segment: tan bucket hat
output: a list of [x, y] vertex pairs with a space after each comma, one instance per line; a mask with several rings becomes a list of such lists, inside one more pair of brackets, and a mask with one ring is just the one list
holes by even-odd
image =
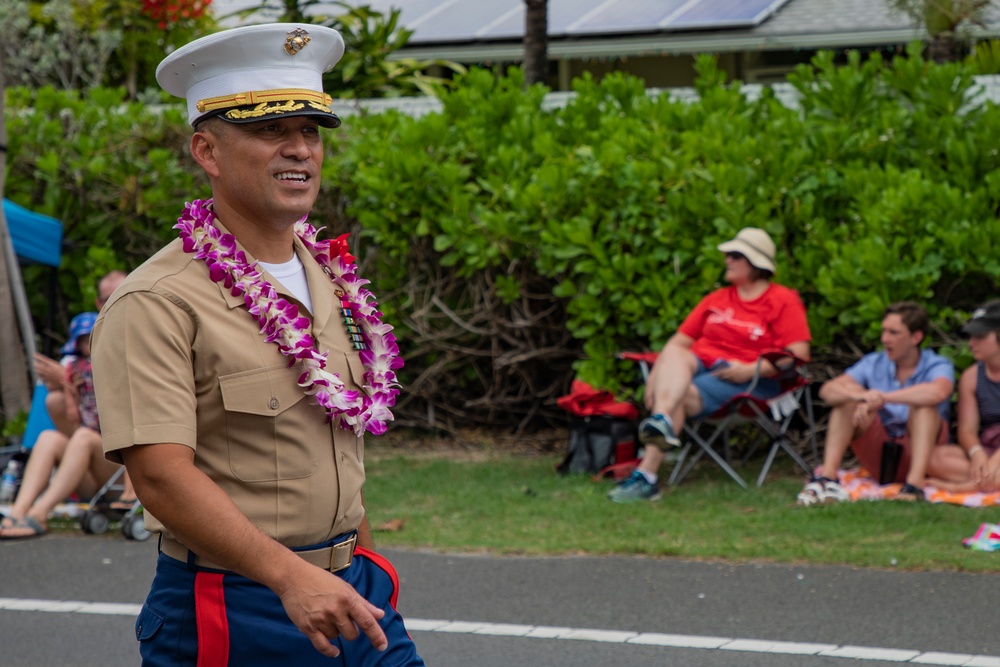
[[736, 252], [745, 256], [751, 265], [756, 268], [770, 271], [772, 275], [776, 273], [775, 256], [776, 249], [773, 240], [763, 229], [748, 227], [740, 230], [732, 240], [723, 243], [718, 246], [718, 250], [725, 253]]

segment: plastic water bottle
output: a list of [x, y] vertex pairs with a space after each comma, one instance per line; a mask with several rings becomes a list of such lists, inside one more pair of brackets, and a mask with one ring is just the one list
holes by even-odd
[[19, 482], [21, 469], [21, 464], [15, 460], [10, 460], [0, 478], [0, 504], [9, 504], [14, 500]]

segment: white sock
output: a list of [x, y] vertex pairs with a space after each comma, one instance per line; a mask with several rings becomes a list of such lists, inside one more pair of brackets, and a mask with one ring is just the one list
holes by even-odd
[[658, 476], [655, 474], [647, 472], [642, 470], [637, 471], [651, 484], [656, 484], [658, 480]]

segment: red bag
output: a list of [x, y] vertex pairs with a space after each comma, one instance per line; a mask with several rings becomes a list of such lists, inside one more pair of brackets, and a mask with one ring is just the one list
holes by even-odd
[[629, 402], [616, 401], [612, 393], [605, 390], [599, 390], [586, 383], [579, 380], [573, 380], [570, 394], [557, 398], [557, 406], [573, 414], [582, 417], [604, 415], [629, 420], [636, 419], [639, 413], [636, 407]]

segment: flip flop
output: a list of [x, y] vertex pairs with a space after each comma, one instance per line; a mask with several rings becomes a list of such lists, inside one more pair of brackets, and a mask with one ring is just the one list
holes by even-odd
[[[28, 539], [38, 537], [45, 535], [49, 531], [29, 515], [20, 520], [16, 520], [12, 526], [0, 528], [0, 540]], [[5, 532], [13, 530], [30, 530], [31, 532], [27, 534], [10, 535]]]
[[127, 512], [131, 510], [137, 499], [134, 498], [130, 499], [118, 499], [107, 504], [110, 510], [121, 512]]

